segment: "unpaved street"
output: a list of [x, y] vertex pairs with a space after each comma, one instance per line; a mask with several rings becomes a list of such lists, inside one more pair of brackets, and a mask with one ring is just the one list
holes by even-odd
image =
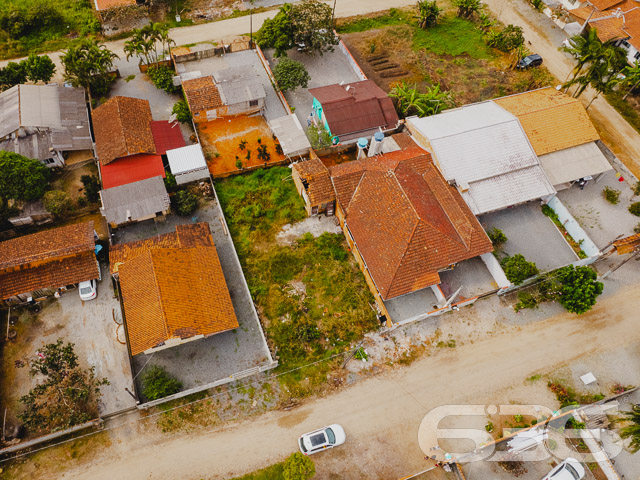
[[371, 478], [390, 479], [424, 467], [423, 455], [417, 445], [417, 429], [426, 412], [440, 404], [507, 402], [516, 397], [535, 403], [549, 403], [551, 398], [543, 384], [534, 390], [524, 384], [524, 379], [533, 373], [544, 372], [580, 358], [584, 361], [597, 355], [625, 348], [634, 349], [640, 342], [637, 313], [640, 309], [640, 285], [623, 289], [603, 300], [590, 312], [582, 316], [563, 314], [504, 333], [452, 349], [441, 350], [404, 368], [373, 377], [330, 397], [317, 399], [289, 412], [275, 411], [239, 424], [201, 434], [175, 437], [150, 446], [116, 445], [97, 458], [92, 465], [67, 472], [64, 479], [175, 479], [226, 478], [280, 461], [296, 449], [296, 439], [299, 434], [326, 424], [338, 422], [345, 426], [348, 442], [338, 449], [315, 456], [319, 478]]

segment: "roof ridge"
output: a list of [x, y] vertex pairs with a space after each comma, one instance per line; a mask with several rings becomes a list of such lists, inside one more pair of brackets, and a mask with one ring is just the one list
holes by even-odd
[[407, 242], [407, 245], [400, 259], [397, 263], [397, 266], [391, 279], [389, 282], [387, 289], [387, 295], [391, 292], [391, 287], [394, 283], [395, 280], [407, 254], [412, 243], [412, 241], [416, 234], [419, 225], [421, 220], [418, 215], [412, 231]]
[[153, 275], [154, 285], [156, 292], [158, 296], [160, 308], [162, 312], [163, 320], [162, 324], [165, 331], [165, 338], [169, 340], [169, 332], [167, 318], [167, 314], [165, 310], [165, 306], [163, 300], [155, 269], [154, 263], [153, 256], [154, 251], [158, 252], [164, 248], [159, 248], [153, 249], [147, 248], [147, 251], [150, 258], [151, 270]]

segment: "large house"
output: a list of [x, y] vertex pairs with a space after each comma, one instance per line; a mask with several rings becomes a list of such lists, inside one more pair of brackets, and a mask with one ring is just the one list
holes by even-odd
[[[459, 262], [491, 252], [493, 247], [486, 234], [458, 191], [446, 182], [433, 163], [430, 154], [415, 146], [386, 154], [333, 166], [328, 171], [316, 156], [300, 164], [309, 164], [299, 171], [309, 173], [303, 190], [310, 198], [318, 194], [324, 200], [335, 198], [336, 214], [351, 249], [376, 300], [377, 306], [388, 322], [392, 321], [385, 303], [392, 299], [428, 288], [436, 288], [441, 281], [439, 272], [451, 269]], [[334, 192], [327, 191], [329, 184]]]
[[210, 229], [207, 223], [176, 225], [176, 231], [147, 239], [113, 246], [110, 251], [111, 274], [119, 280], [126, 328], [130, 349], [133, 356], [143, 353], [147, 354], [234, 329], [239, 326]]
[[386, 93], [371, 80], [365, 80], [348, 84], [337, 84], [309, 89], [309, 93], [313, 96], [312, 113], [314, 120], [326, 129], [333, 137], [337, 137], [338, 141], [345, 142], [356, 140], [361, 137], [369, 137], [379, 131], [387, 132], [395, 129], [398, 125], [399, 120], [393, 103]]
[[29, 158], [36, 159], [50, 167], [62, 167], [69, 152], [78, 151], [88, 151], [91, 157], [93, 156], [93, 142], [91, 136], [84, 89], [53, 85], [16, 85], [0, 94], [0, 150], [14, 152]]
[[63, 291], [81, 282], [99, 278], [99, 265], [95, 255], [94, 227], [92, 221], [47, 230], [5, 241], [0, 243], [0, 299], [10, 304], [23, 302], [31, 298], [35, 300], [52, 295], [58, 291]]

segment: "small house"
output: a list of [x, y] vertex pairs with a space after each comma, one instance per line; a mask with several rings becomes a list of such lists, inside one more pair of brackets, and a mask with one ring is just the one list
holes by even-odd
[[306, 210], [308, 215], [312, 216], [324, 213], [328, 216], [334, 215], [335, 209], [335, 194], [328, 169], [313, 152], [309, 160], [298, 162], [292, 165], [292, 176], [298, 192], [304, 200]]
[[196, 144], [166, 151], [167, 158], [171, 172], [175, 176], [176, 182], [179, 185], [195, 181], [209, 178], [209, 172], [206, 160], [199, 144]]

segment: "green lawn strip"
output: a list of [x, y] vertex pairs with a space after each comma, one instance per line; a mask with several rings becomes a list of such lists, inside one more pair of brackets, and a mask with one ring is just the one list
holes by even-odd
[[629, 103], [625, 100], [621, 99], [624, 95], [618, 92], [614, 92], [605, 96], [607, 100], [618, 112], [636, 131], [640, 132], [640, 113]]
[[240, 477], [236, 477], [230, 480], [271, 480], [280, 479], [284, 478], [283, 474], [284, 470], [284, 462], [281, 462], [260, 470], [244, 475]]
[[354, 33], [361, 32], [393, 25], [406, 25], [416, 22], [413, 20], [413, 15], [406, 11], [393, 8], [381, 15], [367, 18], [359, 18], [352, 20], [340, 21], [336, 29], [338, 33]]
[[[275, 236], [284, 224], [300, 220], [306, 217], [302, 202], [290, 177], [291, 172], [289, 168], [276, 167], [222, 180], [215, 185], [238, 252], [251, 293], [262, 314], [268, 339], [277, 350], [280, 364], [277, 371], [282, 372], [319, 360], [327, 359], [336, 353], [345, 351], [351, 343], [377, 327], [376, 317], [370, 306], [374, 301], [363, 277], [342, 235], [326, 233], [317, 238], [305, 233], [292, 246], [275, 244]], [[333, 362], [323, 362], [281, 378], [283, 383], [301, 391], [323, 382]]]

